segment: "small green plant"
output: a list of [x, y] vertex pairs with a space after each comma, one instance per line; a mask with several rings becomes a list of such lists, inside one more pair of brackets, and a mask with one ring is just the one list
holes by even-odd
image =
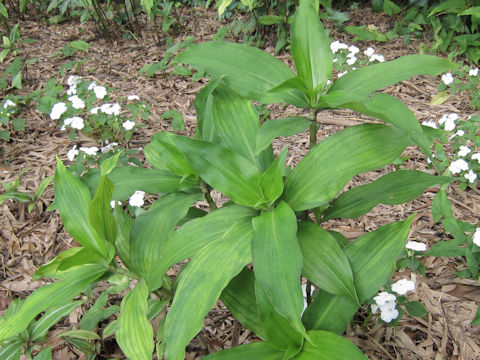
[[477, 67], [472, 67], [459, 63], [458, 68], [442, 76], [442, 81], [438, 86], [438, 92], [432, 99], [431, 104], [441, 104], [448, 100], [451, 95], [460, 94], [466, 94], [470, 99], [469, 106], [474, 110], [480, 108], [480, 102], [479, 71]]
[[[83, 40], [75, 40], [77, 41], [72, 41], [66, 45], [56, 53], [51, 56], [56, 57], [62, 55], [66, 59], [72, 58], [76, 54], [79, 52], [86, 52], [91, 45]], [[63, 76], [65, 72], [73, 68], [74, 68], [77, 73], [80, 69], [80, 68], [89, 58], [84, 58], [80, 60], [74, 59], [69, 61], [61, 65], [59, 69], [59, 74]]]

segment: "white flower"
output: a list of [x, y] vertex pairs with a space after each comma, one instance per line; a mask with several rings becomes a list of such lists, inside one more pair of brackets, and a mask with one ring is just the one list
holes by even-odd
[[129, 205], [137, 207], [140, 207], [144, 205], [144, 198], [145, 192], [143, 191], [139, 191], [137, 190], [129, 199]]
[[462, 171], [466, 171], [469, 169], [469, 165], [468, 164], [465, 160], [461, 159], [454, 161], [450, 164], [449, 169], [449, 170], [452, 174], [456, 174], [462, 172]]
[[458, 153], [458, 156], [463, 157], [464, 157], [471, 152], [471, 149], [468, 147], [463, 145], [459, 147], [461, 148], [460, 149]]
[[56, 120], [60, 119], [61, 115], [68, 110], [65, 103], [61, 102], [60, 103], [56, 103], [52, 108], [50, 115], [50, 116], [52, 120]]
[[348, 45], [347, 45], [336, 40], [330, 44], [330, 46], [332, 53], [336, 53], [341, 49], [348, 49]]
[[79, 153], [79, 150], [75, 149], [77, 148], [77, 145], [74, 145], [71, 150], [70, 149], [67, 153], [67, 157], [69, 161], [73, 162], [75, 158]]
[[118, 143], [114, 142], [110, 143], [107, 143], [106, 146], [102, 147], [101, 149], [101, 153], [106, 153], [114, 149], [114, 147], [118, 145]]
[[95, 107], [91, 109], [90, 112], [92, 114], [96, 114], [94, 115], [98, 114], [98, 111], [102, 109], [99, 107]]
[[373, 298], [376, 303], [376, 306], [372, 305], [372, 313], [376, 313], [379, 309], [381, 312], [381, 319], [385, 322], [390, 322], [398, 317], [399, 313], [396, 309], [396, 296], [387, 292], [382, 292]]
[[136, 100], [140, 100], [138, 95], [129, 95], [127, 98], [127, 100], [132, 101]]
[[454, 137], [459, 136], [461, 137], [465, 135], [465, 131], [463, 130], [457, 130], [457, 132], [450, 137], [449, 140], [452, 140]]
[[345, 71], [337, 74], [337, 78], [339, 78], [346, 74], [347, 74], [348, 71]]
[[422, 124], [423, 125], [428, 127], [435, 128], [435, 129], [438, 128], [436, 123], [434, 123], [436, 122], [432, 120], [430, 121], [423, 121]]
[[97, 99], [102, 99], [107, 95], [107, 91], [105, 87], [103, 86], [95, 86], [94, 85], [93, 90]]
[[382, 63], [383, 62], [385, 62], [385, 59], [383, 55], [373, 54], [374, 55], [370, 56], [369, 61], [371, 62], [378, 61]]
[[469, 182], [473, 184], [476, 180], [477, 178], [477, 174], [475, 173], [470, 169], [468, 173], [466, 174], [464, 174], [464, 176]]
[[473, 155], [472, 153], [471, 159], [473, 160], [477, 160], [480, 164], [480, 153], [475, 153]]
[[72, 95], [74, 96], [70, 96], [68, 99], [72, 104], [72, 106], [76, 109], [81, 109], [85, 108], [85, 104], [83, 100], [78, 97], [77, 95]]
[[120, 113], [121, 108], [119, 104], [117, 103], [113, 104], [107, 103], [102, 105], [101, 104], [100, 110], [106, 114], [111, 115], [113, 114], [114, 115], [118, 116]]
[[408, 241], [406, 244], [406, 248], [411, 250], [418, 251], [426, 251], [427, 247], [426, 244], [420, 242], [414, 241]]
[[477, 68], [469, 70], [469, 76], [477, 76], [478, 74], [479, 70], [480, 69]]
[[[304, 299], [304, 305], [302, 313], [303, 315], [303, 313], [307, 307], [308, 306], [307, 301], [307, 296], [306, 291], [307, 283], [301, 285], [301, 286]], [[311, 285], [310, 294], [313, 294], [313, 292], [315, 289], [313, 285]]]
[[80, 76], [72, 75], [67, 79], [67, 84], [70, 86], [75, 86], [81, 81], [81, 77]]
[[[73, 117], [72, 119], [71, 117], [70, 125], [71, 127], [79, 130], [83, 129], [84, 125], [84, 122], [82, 118], [78, 117]], [[66, 118], [65, 122], [67, 120]]]
[[454, 113], [449, 113], [451, 114], [447, 114], [443, 115], [439, 121], [440, 126], [441, 125], [444, 125], [444, 129], [447, 131], [453, 131], [456, 125], [455, 124], [456, 120], [458, 120], [458, 115]]
[[87, 89], [90, 90], [94, 90], [92, 89], [96, 86], [96, 82], [94, 81], [90, 83]]
[[68, 96], [75, 95], [77, 92], [76, 86], [69, 86], [71, 87], [67, 90], [67, 94]]
[[443, 74], [441, 78], [445, 85], [448, 85], [453, 83], [454, 79], [452, 75], [453, 74], [449, 72], [445, 74]]
[[474, 234], [472, 239], [473, 239], [474, 244], [480, 247], [480, 228], [476, 228], [476, 230]]
[[16, 105], [12, 100], [8, 99], [6, 99], [3, 105], [3, 108], [12, 107], [16, 107]]
[[98, 147], [80, 147], [79, 150], [85, 153], [90, 156], [95, 156], [99, 150]]
[[399, 314], [398, 310], [395, 308], [393, 309], [386, 309], [381, 311], [381, 318], [384, 322], [388, 323], [397, 318]]
[[413, 291], [415, 288], [415, 283], [412, 281], [406, 279], [402, 279], [391, 285], [392, 291], [393, 291], [400, 295], [404, 295], [409, 291]]
[[373, 298], [377, 305], [380, 306], [380, 307], [389, 302], [395, 301], [396, 300], [396, 296], [387, 292], [382, 292]]
[[121, 201], [116, 201], [115, 203], [115, 200], [112, 200], [110, 203], [110, 205], [112, 209], [115, 208], [115, 205], [121, 206], [122, 205]]
[[359, 48], [353, 45], [349, 46], [351, 47], [348, 47], [349, 52], [354, 55], [358, 53], [360, 50]]
[[327, 80], [326, 85], [328, 86], [332, 84], [332, 81], [331, 80]]
[[349, 57], [347, 61], [348, 66], [349, 65], [353, 65], [357, 60], [358, 59], [354, 56], [350, 57]]
[[135, 122], [129, 120], [125, 121], [122, 125], [124, 128], [124, 129], [128, 131], [129, 130], [133, 129], [134, 125], [135, 127]]
[[375, 304], [372, 304], [371, 306], [371, 310], [372, 314], [376, 314], [378, 312], [379, 308], [379, 306]]
[[368, 47], [364, 52], [364, 53], [367, 57], [371, 57], [375, 52], [375, 51], [372, 47]]

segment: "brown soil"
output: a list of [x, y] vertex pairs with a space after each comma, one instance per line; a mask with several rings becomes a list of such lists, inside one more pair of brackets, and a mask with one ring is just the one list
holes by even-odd
[[[55, 78], [57, 82], [66, 85], [66, 78], [58, 75], [58, 68], [70, 59], [50, 56], [71, 41], [83, 39], [92, 45], [85, 55], [89, 59], [75, 74], [115, 88], [114, 96], [137, 95], [152, 106], [152, 115], [142, 128], [135, 132], [130, 144], [132, 148], [142, 147], [149, 142], [151, 135], [161, 130], [171, 130], [170, 124], [160, 116], [168, 109], [178, 109], [184, 116], [187, 126], [186, 135], [192, 135], [195, 124], [194, 97], [206, 82], [194, 83], [190, 79], [165, 72], [149, 78], [137, 73], [146, 64], [161, 60], [165, 51], [166, 35], [146, 25], [136, 40], [113, 40], [100, 37], [91, 23], [83, 24], [72, 22], [49, 26], [37, 20], [21, 20], [21, 36], [37, 39], [35, 43], [25, 46], [26, 57], [38, 59], [24, 74], [24, 88], [17, 94], [25, 94], [43, 87], [50, 78]], [[393, 279], [406, 278], [416, 281], [417, 290], [408, 297], [423, 302], [430, 314], [423, 319], [404, 315], [397, 327], [355, 321], [347, 330], [346, 336], [356, 343], [370, 359], [478, 359], [480, 355], [480, 326], [470, 326], [480, 299], [479, 281], [456, 278], [454, 273], [465, 268], [462, 258], [440, 258], [426, 257], [421, 259], [427, 269], [425, 277], [408, 271], [397, 272]], [[76, 244], [65, 231], [57, 212], [44, 211], [53, 200], [53, 186], [50, 185], [31, 213], [16, 202], [8, 201], [0, 206], [1, 239], [0, 246], [0, 314], [4, 312], [13, 299], [26, 296], [45, 282], [30, 278], [36, 269], [62, 251]], [[32, 107], [23, 110], [22, 115], [26, 120], [26, 131], [12, 134], [12, 141], [4, 146], [5, 152], [0, 157], [0, 178], [2, 182], [14, 180], [21, 169], [32, 168], [23, 177], [20, 190], [34, 192], [43, 177], [54, 174], [56, 155], [66, 162], [66, 154], [73, 144], [55, 122]], [[417, 213], [409, 238], [427, 243], [429, 247], [447, 236], [433, 220], [430, 209], [437, 188], [433, 188], [411, 203], [394, 206], [378, 206], [360, 219], [342, 221], [332, 220], [327, 224], [328, 228], [340, 231], [351, 239], [389, 222], [402, 219], [413, 213]], [[440, 118], [445, 112], [457, 112], [463, 119], [472, 113], [465, 96], [455, 96], [443, 105], [433, 107], [429, 105], [439, 79], [416, 77], [385, 90], [407, 104], [421, 121]], [[209, 313], [201, 334], [210, 352], [252, 341], [253, 334], [241, 327], [220, 303]], [[176, 41], [190, 34], [199, 42], [211, 39], [222, 24], [214, 18], [216, 12], [199, 8], [181, 13], [189, 21], [172, 36]], [[457, 218], [477, 225], [480, 221], [480, 192], [478, 188], [460, 191], [453, 185], [448, 192]], [[57, 359], [77, 359], [85, 356], [53, 335], [78, 325], [82, 311], [73, 314], [56, 328], [48, 338]], [[324, 117], [326, 125], [318, 132], [321, 138], [352, 124], [373, 120], [350, 111], [330, 111]], [[418, 51], [419, 41], [413, 41], [406, 46], [399, 39], [385, 44], [361, 44], [362, 49], [372, 45], [389, 60]], [[367, 8], [351, 12], [352, 24], [375, 24], [381, 29], [390, 27], [392, 19], [384, 14], [373, 14]], [[290, 143], [288, 165], [294, 164], [306, 153], [307, 135], [303, 134], [287, 139], [279, 139], [277, 147]], [[121, 352], [111, 338], [102, 344], [102, 358], [122, 358]], [[425, 158], [413, 148], [408, 151], [409, 158], [408, 168], [425, 169]], [[201, 358], [206, 352], [196, 338], [188, 348], [187, 360]], [[381, 172], [371, 172], [357, 177], [348, 185], [366, 183], [378, 177]], [[275, 106], [273, 116], [299, 112], [289, 107]], [[331, 37], [349, 42], [347, 35], [333, 31]], [[291, 63], [288, 54], [281, 58]], [[0, 67], [5, 70], [8, 62]]]

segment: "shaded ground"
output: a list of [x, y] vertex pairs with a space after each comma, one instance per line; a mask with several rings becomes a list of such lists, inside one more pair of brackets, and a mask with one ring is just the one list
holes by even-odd
[[[76, 74], [116, 88], [114, 96], [139, 95], [141, 99], [152, 105], [153, 112], [145, 127], [136, 131], [130, 143], [130, 147], [142, 147], [148, 143], [151, 135], [161, 130], [171, 130], [171, 125], [160, 117], [163, 112], [170, 109], [179, 109], [186, 119], [187, 129], [186, 134], [191, 135], [195, 125], [194, 97], [205, 83], [192, 83], [190, 79], [165, 73], [149, 78], [138, 75], [138, 70], [147, 63], [161, 60], [165, 51], [165, 36], [150, 29], [143, 30], [138, 40], [108, 40], [99, 38], [91, 24], [67, 23], [49, 27], [40, 22], [25, 20], [20, 25], [22, 36], [37, 39], [34, 44], [26, 45], [28, 57], [39, 59], [25, 72], [23, 94], [42, 88], [51, 77], [55, 77], [58, 83], [66, 84], [66, 77], [58, 77], [58, 68], [68, 60], [50, 56], [72, 40], [82, 39], [92, 44], [86, 55], [89, 59]], [[477, 281], [455, 278], [454, 273], [465, 268], [462, 259], [426, 257], [422, 259], [427, 269], [425, 277], [405, 270], [395, 275], [395, 279], [406, 278], [416, 281], [417, 289], [408, 299], [422, 301], [430, 314], [425, 319], [413, 318], [405, 315], [396, 328], [377, 324], [373, 321], [363, 325], [362, 311], [347, 331], [347, 335], [372, 359], [477, 359], [480, 355], [480, 326], [470, 326], [480, 299], [480, 288]], [[7, 308], [12, 299], [26, 296], [44, 282], [39, 281], [31, 282], [31, 276], [39, 266], [75, 243], [64, 230], [57, 213], [44, 211], [53, 200], [53, 187], [49, 186], [34, 210], [29, 215], [23, 207], [10, 201], [1, 205], [0, 217], [1, 229], [0, 252], [0, 314]], [[5, 153], [0, 156], [0, 181], [13, 181], [19, 171], [26, 168], [33, 169], [24, 175], [20, 190], [34, 191], [45, 176], [54, 174], [55, 158], [58, 154], [64, 161], [72, 143], [64, 132], [59, 132], [59, 125], [31, 107], [22, 114], [26, 121], [26, 131], [12, 135], [12, 142], [5, 146]], [[360, 219], [341, 221], [333, 220], [326, 224], [328, 228], [340, 231], [351, 239], [392, 221], [400, 220], [413, 213], [417, 213], [409, 239], [425, 242], [430, 246], [446, 236], [432, 218], [430, 207], [436, 191], [435, 187], [414, 201], [401, 206], [378, 206]], [[427, 104], [435, 93], [438, 79], [419, 77], [401, 83], [386, 90], [408, 105], [421, 121], [439, 118], [447, 112], [457, 112], [462, 119], [473, 113], [468, 107], [468, 99], [461, 96], [452, 97], [445, 105], [432, 107]], [[253, 335], [232, 319], [222, 305], [218, 304], [209, 314], [201, 334], [210, 352], [251, 341]], [[189, 23], [174, 36], [179, 39], [191, 34], [198, 42], [210, 39], [222, 24], [213, 20], [214, 12], [196, 9], [188, 14]], [[454, 187], [449, 192], [456, 217], [474, 224], [480, 223], [480, 192], [479, 187], [462, 192]], [[322, 115], [325, 126], [319, 132], [320, 139], [346, 126], [373, 120], [349, 111], [332, 111]], [[372, 45], [389, 60], [418, 51], [418, 41], [405, 46], [400, 38], [387, 44], [361, 44], [362, 49]], [[294, 165], [307, 151], [308, 135], [303, 134], [289, 139], [281, 139], [275, 144], [279, 147], [290, 142], [288, 165]], [[387, 28], [391, 18], [364, 10], [352, 12], [352, 23], [370, 23]], [[54, 345], [56, 359], [72, 359], [83, 358], [81, 354], [52, 335], [48, 341]], [[413, 148], [408, 150], [407, 168], [425, 169], [425, 158]], [[201, 358], [205, 353], [196, 338], [188, 349], [187, 359]], [[109, 358], [122, 357], [113, 340], [103, 344], [103, 354]], [[54, 335], [78, 323], [81, 313], [74, 313], [55, 330]], [[380, 176], [380, 172], [371, 172], [357, 177], [348, 186], [369, 182]], [[275, 106], [273, 116], [299, 112], [289, 107]], [[331, 36], [349, 42], [345, 35], [332, 32]], [[291, 63], [290, 57], [286, 55], [281, 58]]]

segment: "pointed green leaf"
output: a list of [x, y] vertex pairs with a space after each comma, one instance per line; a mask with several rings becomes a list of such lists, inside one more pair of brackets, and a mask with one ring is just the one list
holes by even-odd
[[58, 322], [64, 317], [68, 315], [77, 307], [85, 302], [84, 300], [79, 300], [56, 307], [46, 312], [39, 320], [35, 321], [31, 329], [30, 336], [30, 341], [39, 341], [47, 334], [48, 330]]
[[273, 307], [271, 302], [268, 298], [265, 293], [256, 281], [255, 286], [255, 291], [257, 303], [259, 319], [262, 325], [265, 338], [271, 346], [280, 350], [287, 350], [288, 347], [293, 344], [297, 347], [301, 347], [303, 340], [302, 334], [295, 330], [287, 319], [278, 313]]
[[235, 202], [240, 205], [255, 206], [264, 202], [259, 183], [261, 174], [257, 166], [245, 158], [218, 144], [209, 142], [190, 139], [182, 136], [176, 136], [175, 141], [179, 149], [183, 151], [190, 164], [201, 177], [214, 188], [230, 197]]
[[173, 232], [178, 221], [186, 215], [191, 205], [195, 202], [203, 199], [203, 193], [195, 193], [191, 194], [179, 193], [173, 193], [164, 196], [155, 202], [148, 210], [137, 217], [133, 225], [130, 235], [130, 260], [135, 270], [144, 277], [149, 273], [154, 263], [160, 255], [161, 248], [165, 243], [167, 239]]
[[267, 296], [278, 313], [284, 316], [297, 331], [304, 333], [305, 331], [301, 323], [300, 318], [304, 302], [299, 279], [301, 274], [302, 266], [302, 254], [296, 237], [297, 227], [297, 221], [294, 211], [283, 201], [272, 211], [263, 211], [261, 215], [254, 218], [252, 222], [255, 233], [252, 242], [252, 254], [256, 280]]
[[216, 352], [205, 357], [204, 360], [244, 360], [248, 359], [263, 360], [280, 360], [284, 359], [284, 352], [276, 349], [272, 347], [266, 342], [253, 342], [253, 343], [242, 345], [232, 348]]
[[[185, 50], [177, 56], [175, 60], [182, 63], [191, 65], [195, 67], [200, 68], [217, 77], [224, 75], [224, 81], [230, 88], [239, 94], [247, 98], [269, 103], [273, 103], [277, 102], [275, 95], [261, 95], [278, 86], [287, 80], [296, 76], [291, 69], [281, 61], [267, 53], [257, 48], [242, 44], [215, 41], [195, 45]], [[296, 100], [299, 96], [298, 91], [292, 90], [292, 101], [296, 102]], [[283, 94], [283, 98], [288, 97], [289, 94]]]
[[455, 69], [457, 65], [443, 58], [427, 55], [411, 55], [404, 56], [392, 61], [370, 65], [349, 72], [333, 83], [328, 92], [329, 93], [336, 91], [344, 91], [347, 96], [344, 99], [344, 103], [348, 103], [359, 96], [366, 98], [373, 92], [407, 79], [417, 75], [428, 75], [435, 76], [447, 71]]
[[6, 343], [2, 344], [2, 346], [0, 349], [0, 359], [5, 360], [19, 360], [21, 356], [22, 350], [22, 348], [26, 345], [24, 341], [21, 339], [16, 338]]
[[104, 266], [92, 264], [83, 266], [71, 271], [62, 281], [47, 285], [37, 289], [26, 299], [19, 311], [9, 318], [2, 322], [0, 329], [0, 342], [26, 329], [30, 322], [39, 314], [47, 309], [57, 305], [71, 300], [91, 284], [97, 280], [106, 270]]
[[318, 17], [318, 13], [314, 8], [311, 0], [300, 0], [300, 4], [295, 13], [291, 27], [291, 50], [297, 70], [298, 75], [303, 81], [308, 90], [312, 91], [316, 89], [322, 90], [332, 73], [333, 57], [330, 47], [330, 41]]
[[120, 258], [122, 262], [128, 269], [133, 270], [133, 267], [131, 263], [130, 248], [130, 235], [131, 231], [134, 221], [131, 217], [118, 206], [115, 206], [113, 213], [117, 227], [117, 235], [115, 241], [115, 245], [117, 253]]
[[403, 221], [393, 223], [383, 226], [376, 230], [361, 236], [343, 249], [350, 262], [353, 272], [354, 278], [354, 282], [360, 303], [374, 295], [378, 290], [387, 280], [393, 270], [396, 258], [404, 248], [406, 241], [414, 215]]
[[65, 332], [59, 335], [59, 337], [64, 338], [74, 339], [86, 341], [95, 340], [99, 340], [101, 339], [99, 335], [95, 332], [87, 330], [81, 329], [75, 329], [73, 330], [65, 331]]
[[300, 222], [297, 235], [303, 255], [303, 275], [320, 288], [332, 294], [348, 296], [356, 301], [357, 297], [354, 285], [352, 272], [349, 261], [332, 235], [321, 227], [311, 222]]
[[283, 192], [284, 186], [283, 178], [284, 166], [288, 148], [288, 146], [286, 146], [266, 171], [262, 175], [260, 181], [260, 185], [264, 196], [268, 201], [267, 206], [271, 206], [280, 196]]
[[405, 302], [405, 307], [409, 315], [416, 317], [423, 317], [429, 314], [425, 307], [421, 302], [417, 301], [411, 301], [406, 303]]
[[90, 193], [86, 185], [68, 171], [61, 161], [57, 158], [57, 166], [55, 174], [54, 187], [56, 205], [66, 230], [70, 233], [77, 242], [86, 247], [93, 249], [101, 255], [106, 258], [108, 257], [108, 250], [105, 242], [94, 229], [89, 218], [89, 209], [91, 201]]
[[135, 287], [135, 288], [126, 294], [122, 301], [115, 334], [117, 342], [124, 353], [129, 359], [136, 360], [151, 360], [154, 348], [153, 329], [146, 316], [148, 308], [147, 298], [149, 294], [148, 287], [143, 279]]
[[32, 359], [36, 360], [52, 360], [52, 351], [51, 346], [46, 348], [45, 348]]
[[[242, 227], [240, 232], [208, 244], [195, 255], [187, 267], [182, 273], [171, 307], [166, 317], [165, 328], [165, 360], [183, 360], [185, 356], [185, 347], [196, 334], [201, 330], [204, 317], [216, 302], [222, 291], [228, 284], [232, 278], [238, 274], [251, 260], [251, 252], [250, 245], [253, 232], [251, 224], [246, 222]], [[215, 259], [215, 266], [212, 266], [212, 259]]]
[[304, 347], [299, 356], [295, 357], [295, 360], [343, 360], [347, 359], [352, 360], [368, 360], [368, 358], [361, 352], [359, 348], [350, 341], [344, 338], [343, 337], [327, 331], [317, 330], [312, 330], [307, 333], [312, 338], [312, 343], [305, 343]]
[[[110, 306], [105, 309], [108, 299], [108, 291], [103, 291], [101, 295], [97, 299], [93, 305], [83, 314], [80, 324], [80, 329], [93, 331], [97, 326], [100, 321], [104, 320], [118, 312], [120, 308], [118, 305], [114, 305]], [[129, 280], [127, 285], [129, 285]]]
[[368, 212], [375, 206], [379, 204], [388, 204], [390, 205], [401, 204], [412, 200], [421, 194], [428, 187], [437, 184], [449, 183], [455, 179], [443, 176], [434, 176], [420, 171], [410, 170], [398, 170], [400, 171], [391, 172], [368, 184], [356, 187], [341, 194], [327, 209], [322, 220], [326, 221], [333, 218], [356, 218]]
[[275, 138], [281, 136], [288, 137], [304, 131], [308, 129], [310, 125], [310, 120], [304, 117], [289, 117], [291, 118], [274, 119], [265, 121], [262, 125], [256, 137], [256, 142], [255, 153], [258, 154], [269, 146]]
[[232, 236], [242, 231], [244, 224], [251, 223], [251, 218], [256, 212], [249, 208], [236, 205], [229, 205], [214, 211], [203, 217], [195, 219], [186, 223], [175, 232], [167, 241], [163, 247], [161, 252], [151, 271], [147, 276], [147, 282], [151, 290], [157, 289], [161, 286], [162, 278], [166, 271], [173, 265], [190, 257], [194, 256], [196, 252], [213, 241]]
[[212, 103], [213, 97], [211, 96], [216, 87], [222, 82], [223, 76], [212, 80], [203, 88], [200, 91], [195, 98], [194, 103], [196, 114], [197, 119], [196, 120], [196, 129], [194, 137], [195, 139], [211, 141], [214, 139], [212, 123], [211, 119], [212, 111]]
[[226, 288], [224, 288], [220, 297], [222, 301], [236, 319], [245, 327], [249, 329], [262, 339], [266, 339], [257, 306], [255, 291], [255, 277], [252, 271], [245, 267], [240, 274], [236, 276], [231, 280]]
[[112, 199], [114, 191], [113, 183], [104, 175], [102, 175], [96, 193], [89, 207], [89, 218], [92, 225], [98, 234], [104, 239], [113, 244], [116, 238], [116, 225], [115, 220], [111, 212], [110, 202]]
[[364, 124], [340, 131], [314, 146], [306, 156], [288, 176], [285, 183], [284, 200], [296, 211], [314, 208], [326, 203], [335, 197], [336, 195], [352, 177], [363, 172], [370, 171], [381, 167], [396, 159], [410, 142], [403, 132], [390, 126], [375, 124]]

